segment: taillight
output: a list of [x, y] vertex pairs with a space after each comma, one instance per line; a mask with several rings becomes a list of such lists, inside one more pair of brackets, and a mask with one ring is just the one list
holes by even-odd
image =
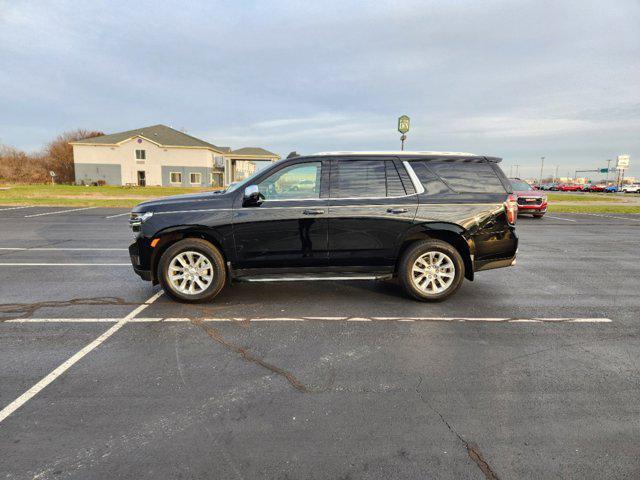
[[517, 217], [518, 208], [517, 201], [517, 196], [513, 194], [510, 194], [507, 200], [504, 204], [508, 223], [512, 225], [515, 225]]

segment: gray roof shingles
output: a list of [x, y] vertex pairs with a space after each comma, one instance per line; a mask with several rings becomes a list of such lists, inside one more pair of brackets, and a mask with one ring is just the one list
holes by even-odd
[[244, 147], [239, 149], [231, 151], [231, 154], [242, 155], [250, 155], [271, 156], [278, 156], [274, 153], [258, 147]]
[[73, 143], [84, 144], [115, 144], [136, 136], [140, 136], [164, 146], [176, 146], [199, 147], [211, 148], [221, 152], [227, 152], [231, 149], [228, 147], [219, 147], [164, 125], [160, 124], [128, 131], [80, 140]]

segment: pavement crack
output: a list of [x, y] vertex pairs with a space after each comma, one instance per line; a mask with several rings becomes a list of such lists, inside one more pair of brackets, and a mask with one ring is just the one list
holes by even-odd
[[115, 297], [92, 297], [88, 298], [76, 298], [67, 300], [55, 301], [45, 301], [29, 303], [0, 304], [0, 316], [8, 315], [0, 319], [0, 323], [9, 320], [27, 318], [32, 317], [35, 312], [43, 308], [60, 308], [83, 305], [94, 306], [120, 306], [139, 305], [139, 303], [133, 302], [128, 302], [121, 298]]
[[327, 391], [334, 382], [334, 374], [326, 386], [320, 389], [313, 389], [304, 384], [292, 373], [282, 368], [272, 364], [253, 354], [246, 349], [226, 340], [218, 330], [206, 324], [200, 319], [191, 319], [191, 323], [199, 327], [212, 339], [227, 349], [240, 355], [246, 361], [260, 366], [270, 371], [283, 377], [297, 390], [303, 393], [321, 393]]
[[450, 432], [454, 434], [457, 439], [462, 443], [466, 450], [468, 455], [483, 473], [487, 480], [499, 480], [498, 476], [491, 467], [476, 444], [468, 441], [461, 435], [454, 428], [423, 394], [423, 392], [419, 389], [423, 381], [422, 376], [419, 376], [419, 380], [415, 388], [416, 392], [423, 403], [427, 405], [440, 419]]

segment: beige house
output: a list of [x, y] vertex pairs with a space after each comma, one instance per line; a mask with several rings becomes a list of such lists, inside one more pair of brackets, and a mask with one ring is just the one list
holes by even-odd
[[281, 159], [278, 155], [261, 148], [249, 147], [233, 150], [228, 147], [219, 147], [164, 125], [156, 125], [134, 130], [81, 140], [72, 143], [74, 155], [75, 181], [79, 184], [103, 183], [111, 185], [168, 186], [225, 186], [234, 181], [242, 180], [266, 164]]

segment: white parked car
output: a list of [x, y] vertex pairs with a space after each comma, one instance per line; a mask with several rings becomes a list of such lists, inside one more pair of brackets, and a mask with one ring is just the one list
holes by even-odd
[[636, 183], [637, 184], [625, 185], [621, 186], [620, 190], [623, 192], [628, 193], [640, 193], [640, 184]]

